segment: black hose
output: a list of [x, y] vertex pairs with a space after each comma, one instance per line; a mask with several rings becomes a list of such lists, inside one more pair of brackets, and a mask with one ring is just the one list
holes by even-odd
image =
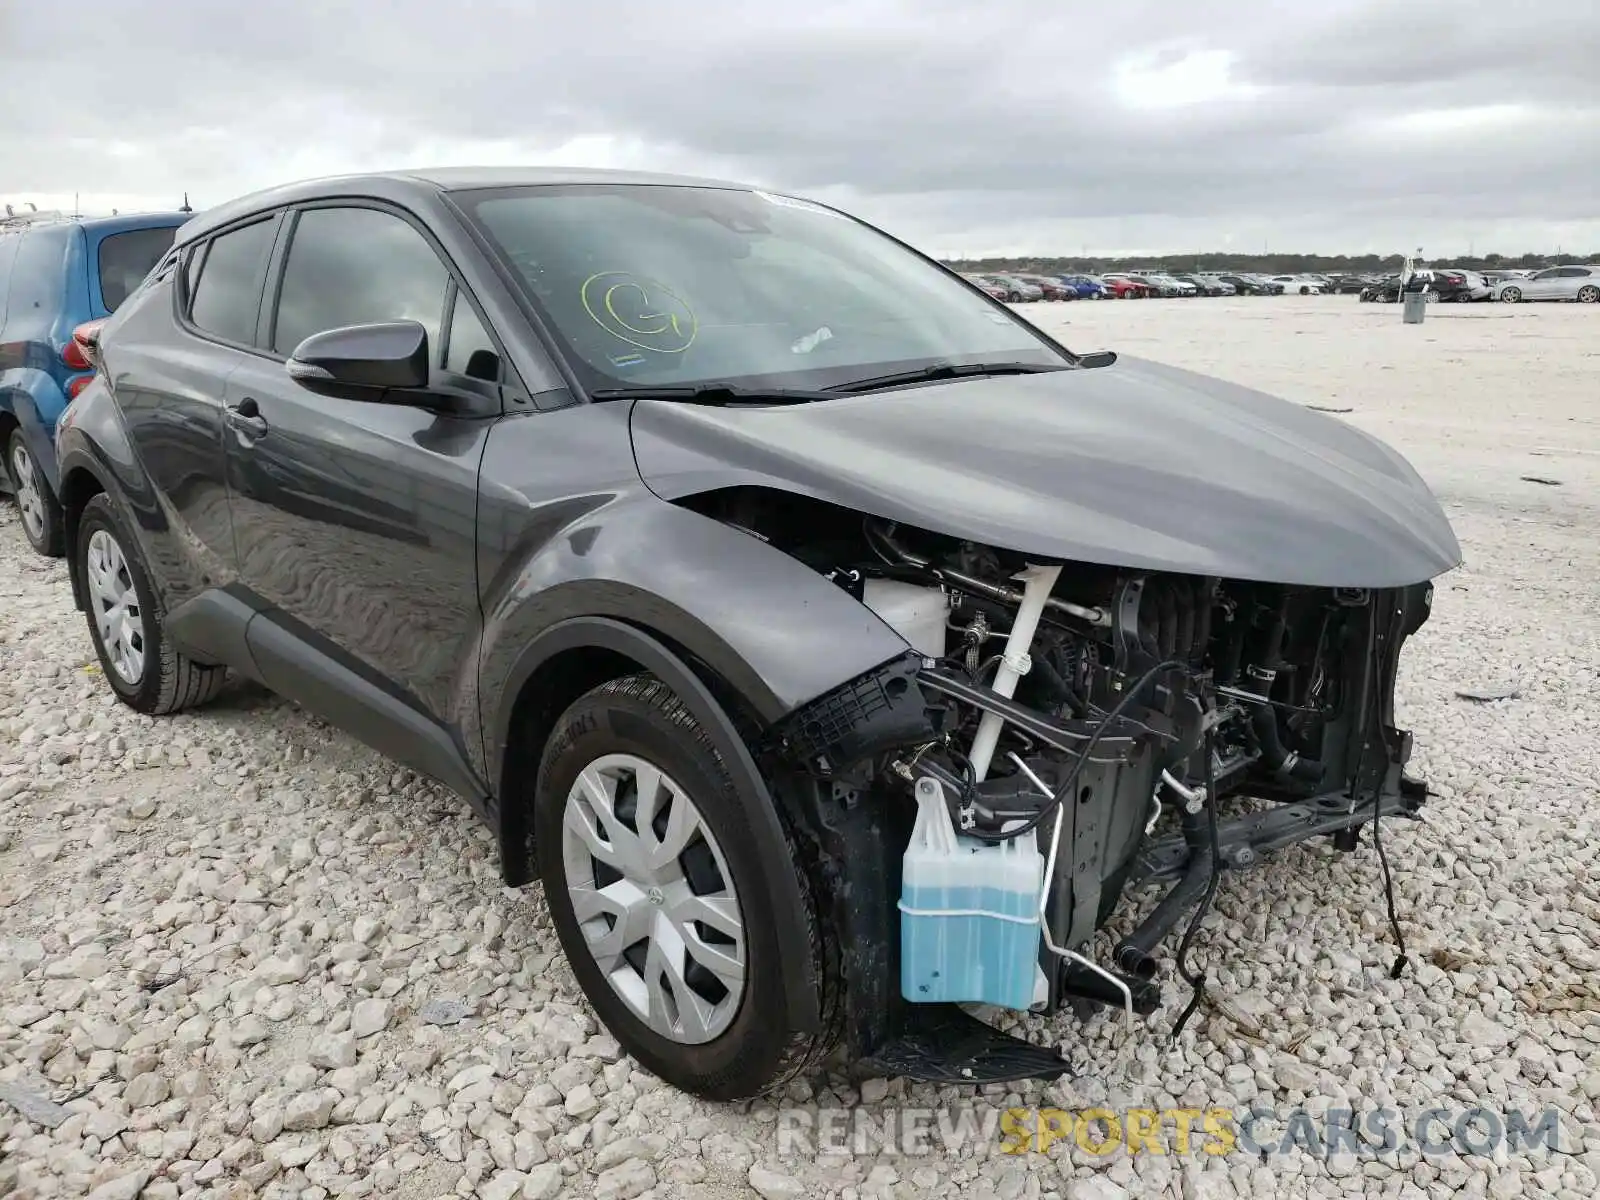
[[1114, 961], [1119, 969], [1142, 979], [1152, 978], [1156, 972], [1155, 949], [1203, 892], [1211, 875], [1212, 860], [1210, 845], [1204, 842], [1191, 845], [1191, 853], [1183, 874], [1139, 926], [1118, 943], [1114, 952]]
[[1205, 972], [1191, 973], [1188, 964], [1188, 953], [1200, 924], [1213, 902], [1219, 878], [1221, 860], [1219, 827], [1216, 806], [1214, 757], [1215, 727], [1207, 733], [1204, 750], [1207, 822], [1211, 862], [1205, 892], [1192, 917], [1178, 950], [1177, 967], [1180, 974], [1192, 988], [1191, 999], [1173, 1027], [1169, 1040], [1176, 1041], [1203, 999], [1206, 977]]
[[1247, 671], [1244, 689], [1255, 695], [1261, 702], [1251, 715], [1251, 727], [1256, 737], [1263, 763], [1281, 779], [1298, 781], [1313, 786], [1320, 783], [1325, 773], [1324, 765], [1318, 760], [1304, 757], [1283, 747], [1276, 714], [1271, 702], [1271, 694], [1282, 657], [1282, 648], [1288, 624], [1289, 594], [1285, 592], [1274, 615], [1259, 656]]
[[1268, 702], [1255, 707], [1251, 715], [1251, 725], [1259, 746], [1263, 763], [1282, 779], [1292, 779], [1313, 786], [1320, 784], [1325, 774], [1325, 765], [1319, 760], [1308, 758], [1289, 751], [1282, 746], [1275, 707]]
[[1129, 708], [1146, 686], [1162, 671], [1183, 666], [1175, 660], [1164, 660], [1151, 667], [1126, 691], [1118, 702], [1099, 721], [1081, 750], [1067, 778], [1048, 803], [1020, 827], [996, 833], [977, 830], [964, 831], [967, 836], [994, 843], [1006, 841], [1032, 833], [1073, 793], [1081, 773], [1091, 754], [1110, 725]]
[[1164, 585], [1159, 588], [1158, 597], [1159, 628], [1158, 639], [1160, 654], [1164, 657], [1174, 657], [1178, 649], [1178, 629], [1179, 623], [1177, 598], [1174, 585]]
[[1209, 649], [1215, 600], [1214, 591], [1215, 584], [1210, 578], [1201, 580], [1196, 586], [1195, 599], [1198, 623], [1192, 654], [1196, 664], [1202, 662]]
[[[1398, 918], [1392, 877], [1386, 853], [1381, 840], [1381, 811], [1382, 785], [1387, 774], [1387, 770], [1379, 773], [1373, 787], [1372, 806], [1373, 812], [1372, 821], [1374, 846], [1380, 862], [1388, 918], [1397, 949], [1397, 956], [1390, 970], [1390, 979], [1399, 979], [1409, 961], [1402, 932]], [[1376, 637], [1376, 599], [1374, 597], [1371, 665], [1380, 687], [1373, 695], [1382, 699], [1382, 665]], [[1391, 643], [1394, 629], [1391, 624]], [[1379, 714], [1375, 711], [1372, 715], [1376, 719]]]

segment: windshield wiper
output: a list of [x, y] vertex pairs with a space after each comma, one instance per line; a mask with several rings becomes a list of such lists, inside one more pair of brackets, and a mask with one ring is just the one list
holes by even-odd
[[701, 384], [697, 385], [663, 385], [597, 389], [589, 392], [590, 398], [598, 401], [619, 400], [658, 400], [726, 406], [739, 405], [798, 404], [837, 398], [836, 393], [828, 391], [773, 388], [749, 388], [725, 384]]
[[996, 362], [965, 364], [936, 364], [921, 368], [857, 380], [838, 385], [835, 390], [844, 393], [861, 393], [905, 384], [968, 377], [1036, 373], [1071, 369], [1065, 364], [1048, 365], [1019, 362]]

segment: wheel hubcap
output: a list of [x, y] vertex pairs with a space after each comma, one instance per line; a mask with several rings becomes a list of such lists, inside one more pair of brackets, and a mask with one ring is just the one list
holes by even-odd
[[106, 657], [115, 673], [128, 684], [137, 684], [142, 677], [145, 666], [146, 636], [143, 612], [126, 559], [117, 542], [106, 530], [98, 529], [90, 537], [85, 564], [85, 576], [91, 602], [91, 610]]
[[16, 498], [24, 525], [33, 540], [37, 540], [43, 537], [45, 529], [45, 514], [43, 498], [38, 489], [33, 465], [27, 449], [20, 441], [13, 448], [11, 462], [13, 479], [17, 490]]
[[746, 985], [747, 946], [740, 905], [722, 852], [698, 808], [678, 784], [653, 765], [634, 755], [614, 754], [590, 762], [567, 795], [563, 817], [563, 865], [568, 896], [585, 946], [619, 998], [654, 1032], [679, 1044], [703, 1044], [723, 1034], [737, 1014]]

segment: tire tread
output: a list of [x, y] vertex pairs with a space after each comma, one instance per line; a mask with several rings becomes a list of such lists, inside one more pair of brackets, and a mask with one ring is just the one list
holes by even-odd
[[[170, 715], [208, 702], [220, 692], [226, 681], [227, 667], [199, 665], [173, 648], [163, 626], [165, 611], [138, 554], [136, 544], [130, 539], [111, 501], [102, 493], [90, 498], [79, 520], [79, 556], [96, 522], [105, 524], [116, 537], [125, 559], [136, 574], [135, 585], [143, 584], [141, 599], [148, 595], [150, 612], [145, 636], [155, 644], [155, 663], [147, 661], [146, 672], [155, 667], [157, 681], [153, 689], [144, 678], [132, 696], [112, 684], [120, 699], [136, 710], [151, 715]], [[101, 652], [99, 636], [92, 614], [86, 614], [97, 653]]]

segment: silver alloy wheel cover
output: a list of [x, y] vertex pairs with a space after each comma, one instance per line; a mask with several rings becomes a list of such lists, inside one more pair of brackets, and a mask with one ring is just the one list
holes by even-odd
[[35, 471], [30, 455], [19, 437], [13, 446], [11, 461], [11, 472], [16, 491], [16, 498], [22, 519], [31, 539], [37, 541], [43, 538], [45, 530], [45, 512], [43, 499], [37, 487]]
[[[722, 1035], [737, 1015], [746, 988], [747, 944], [739, 901], [724, 856], [702, 814], [679, 785], [654, 765], [632, 754], [611, 754], [595, 759], [582, 770], [566, 798], [562, 821], [564, 881], [580, 937], [616, 995], [656, 1034], [678, 1044], [704, 1044]], [[692, 891], [682, 865], [682, 853], [698, 840], [708, 848], [723, 886], [700, 896]], [[711, 1001], [685, 979], [691, 963], [710, 971], [726, 994]], [[634, 830], [629, 829], [615, 809], [619, 785], [631, 777], [635, 785]], [[598, 861], [621, 877], [597, 887], [594, 862]], [[642, 973], [623, 952], [647, 942]], [[658, 837], [653, 824], [667, 803], [665, 834]], [[699, 930], [702, 924], [728, 939], [708, 941]]]
[[1502, 302], [1507, 302], [1514, 303], [1519, 301], [1521, 296], [1520, 289], [1513, 287], [1502, 289], [1501, 296]]
[[126, 558], [114, 537], [104, 529], [96, 529], [90, 537], [85, 558], [85, 579], [90, 601], [90, 612], [107, 660], [119, 678], [129, 685], [137, 685], [144, 676], [147, 644], [144, 615]]

